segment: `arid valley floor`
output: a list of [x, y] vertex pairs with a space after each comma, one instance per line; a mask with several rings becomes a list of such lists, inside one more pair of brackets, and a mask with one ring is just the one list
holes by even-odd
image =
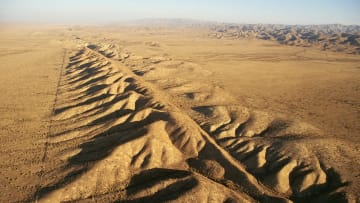
[[3, 24], [0, 33], [0, 202], [234, 202], [360, 202], [360, 54], [337, 52], [309, 46], [292, 46], [275, 41], [247, 38], [214, 37], [213, 30], [198, 26], [82, 26], [9, 25]]

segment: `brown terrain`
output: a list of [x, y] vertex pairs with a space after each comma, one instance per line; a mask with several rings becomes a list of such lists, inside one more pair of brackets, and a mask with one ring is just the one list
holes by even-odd
[[242, 38], [255, 38], [257, 39], [275, 41], [287, 45], [305, 47], [315, 47], [321, 50], [328, 50], [347, 53], [360, 54], [360, 26], [356, 25], [344, 26], [339, 24], [323, 25], [292, 25], [294, 26], [286, 25], [272, 25], [252, 24], [248, 25], [228, 24], [218, 24], [210, 26], [213, 32], [209, 35], [218, 38], [229, 38], [233, 39]]
[[[335, 31], [340, 41], [355, 35], [349, 43], [335, 42], [324, 49], [323, 40], [299, 40], [293, 43], [283, 43], [272, 36], [266, 40], [259, 38], [260, 34], [228, 35], [230, 29], [242, 34], [245, 27], [238, 25], [180, 25], [146, 26], [142, 25], [104, 26], [83, 26], [2, 25], [0, 36], [0, 141], [1, 145], [0, 184], [0, 202], [360, 202], [360, 139], [360, 61], [356, 33], [358, 28], [342, 26], [317, 27], [317, 31], [327, 42]], [[251, 25], [246, 33], [259, 33], [258, 29], [265, 33], [278, 32], [276, 27], [255, 28]], [[294, 27], [286, 27], [291, 30], [297, 30], [296, 39], [304, 32]]]

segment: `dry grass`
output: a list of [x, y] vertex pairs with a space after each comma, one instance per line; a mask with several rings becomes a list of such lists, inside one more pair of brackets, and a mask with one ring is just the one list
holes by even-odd
[[160, 201], [202, 202], [303, 201], [358, 201], [359, 181], [357, 169], [359, 165], [359, 85], [359, 60], [357, 56], [321, 51], [311, 48], [289, 47], [266, 41], [218, 39], [210, 38], [206, 29], [172, 27], [168, 28], [120, 27], [79, 27], [71, 29], [64, 27], [13, 27], [1, 32], [0, 56], [1, 60], [0, 137], [2, 150], [1, 181], [0, 188], [3, 192], [0, 201], [32, 201], [49, 202], [72, 201], [94, 201], [98, 202], [121, 201], [139, 202]]

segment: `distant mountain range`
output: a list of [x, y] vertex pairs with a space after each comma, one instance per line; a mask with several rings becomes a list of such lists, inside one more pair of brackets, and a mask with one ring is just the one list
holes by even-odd
[[356, 25], [343, 25], [339, 24], [317, 25], [283, 25], [261, 24], [215, 24], [210, 26], [210, 36], [218, 38], [229, 38], [233, 39], [244, 38], [255, 38], [265, 40], [277, 41], [281, 44], [306, 47], [316, 47], [323, 50], [329, 50], [338, 52], [342, 52], [354, 54], [360, 54], [360, 26]]
[[321, 50], [328, 50], [338, 52], [353, 54], [360, 54], [360, 25], [325, 24], [321, 25], [294, 25], [272, 24], [248, 24], [226, 23], [221, 23], [210, 21], [206, 21], [186, 19], [166, 19], [156, 18], [154, 19], [144, 19], [132, 21], [129, 24], [141, 26], [176, 26], [193, 27], [209, 29], [209, 36], [220, 39], [236, 39], [249, 38], [275, 41], [281, 44], [304, 47], [315, 47]]

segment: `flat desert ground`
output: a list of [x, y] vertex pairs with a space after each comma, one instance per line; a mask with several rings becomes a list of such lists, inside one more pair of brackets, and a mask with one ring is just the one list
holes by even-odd
[[360, 202], [360, 182], [360, 59], [359, 55], [317, 50], [316, 48], [281, 45], [276, 42], [254, 39], [219, 39], [210, 37], [207, 29], [199, 27], [163, 26], [77, 26], [13, 25], [3, 24], [0, 31], [0, 202], [242, 202]]

